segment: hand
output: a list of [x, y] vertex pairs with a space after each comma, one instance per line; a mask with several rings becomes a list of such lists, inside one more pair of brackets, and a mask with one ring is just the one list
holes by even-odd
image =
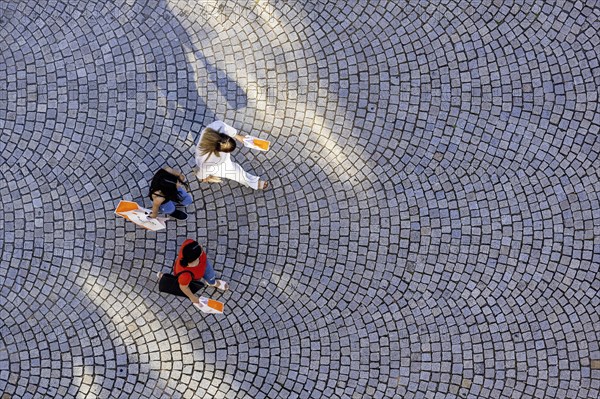
[[155, 212], [153, 212], [149, 214], [149, 218], [157, 218], [157, 213]]
[[191, 299], [193, 303], [194, 304], [199, 304], [200, 302], [198, 297], [193, 297], [195, 298]]
[[243, 143], [245, 136], [243, 135], [237, 134], [235, 137], [236, 141], [237, 139], [238, 141]]

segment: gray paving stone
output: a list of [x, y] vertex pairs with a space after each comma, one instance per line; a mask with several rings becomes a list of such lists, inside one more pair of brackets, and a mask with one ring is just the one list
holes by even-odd
[[[0, 311], [0, 391], [7, 397], [63, 397], [390, 398], [599, 397], [598, 266], [598, 132], [598, 7], [592, 2], [392, 2], [376, 6], [362, 2], [226, 2], [221, 4], [174, 2], [61, 3], [28, 1], [0, 3], [0, 156], [2, 208], [0, 290], [7, 303]], [[219, 118], [247, 132], [271, 140], [273, 147], [267, 154], [238, 149], [234, 158], [247, 169], [270, 179], [273, 189], [258, 193], [232, 182], [209, 185], [192, 180], [193, 146], [200, 129]], [[203, 294], [226, 302], [223, 316], [202, 316], [184, 300], [158, 294], [154, 273], [169, 271], [180, 244], [188, 236], [203, 241], [219, 275], [231, 283], [232, 291], [222, 294], [207, 289]], [[149, 205], [146, 194], [153, 171], [164, 165], [180, 168], [189, 178], [194, 200], [187, 223], [171, 222], [166, 232], [150, 233], [114, 217], [115, 205], [124, 198]]]

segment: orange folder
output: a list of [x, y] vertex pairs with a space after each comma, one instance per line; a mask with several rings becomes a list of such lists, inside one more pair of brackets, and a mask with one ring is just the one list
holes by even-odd
[[199, 299], [199, 303], [193, 305], [204, 313], [211, 314], [222, 314], [224, 309], [224, 304], [221, 302], [204, 297], [200, 296]]
[[114, 213], [140, 226], [152, 231], [158, 231], [166, 228], [166, 218], [155, 218], [157, 219], [148, 218], [146, 213], [151, 211], [150, 210], [140, 207], [136, 202], [121, 200]]
[[266, 140], [260, 139], [257, 138], [252, 136], [246, 135], [244, 138], [243, 142], [246, 147], [262, 151], [268, 151], [270, 147], [270, 142]]

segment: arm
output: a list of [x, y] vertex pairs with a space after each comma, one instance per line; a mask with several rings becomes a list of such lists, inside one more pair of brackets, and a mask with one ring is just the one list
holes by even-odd
[[158, 215], [159, 208], [162, 203], [163, 203], [164, 199], [158, 196], [154, 195], [152, 209], [152, 211], [150, 215], [151, 218], [156, 218]]
[[167, 166], [166, 165], [163, 169], [169, 173], [174, 175], [180, 178], [182, 180], [180, 181], [185, 181], [185, 176], [180, 172], [174, 169]]
[[183, 293], [195, 304], [199, 303], [199, 298], [195, 296], [189, 288], [189, 285], [183, 285], [179, 284], [179, 286]]
[[221, 133], [228, 135], [229, 137], [236, 138], [238, 131], [234, 128], [233, 127], [228, 125], [221, 121], [216, 121], [207, 126], [210, 128]]
[[240, 142], [243, 143], [245, 137], [244, 135], [236, 134], [234, 138]]

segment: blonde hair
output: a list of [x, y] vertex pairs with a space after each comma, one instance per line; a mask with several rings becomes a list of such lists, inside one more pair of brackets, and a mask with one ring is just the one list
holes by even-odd
[[206, 128], [198, 145], [198, 148], [200, 155], [207, 155], [207, 159], [210, 155], [214, 155], [218, 157], [220, 152], [232, 152], [236, 147], [236, 142], [230, 137], [222, 133], [220, 133], [210, 128]]

